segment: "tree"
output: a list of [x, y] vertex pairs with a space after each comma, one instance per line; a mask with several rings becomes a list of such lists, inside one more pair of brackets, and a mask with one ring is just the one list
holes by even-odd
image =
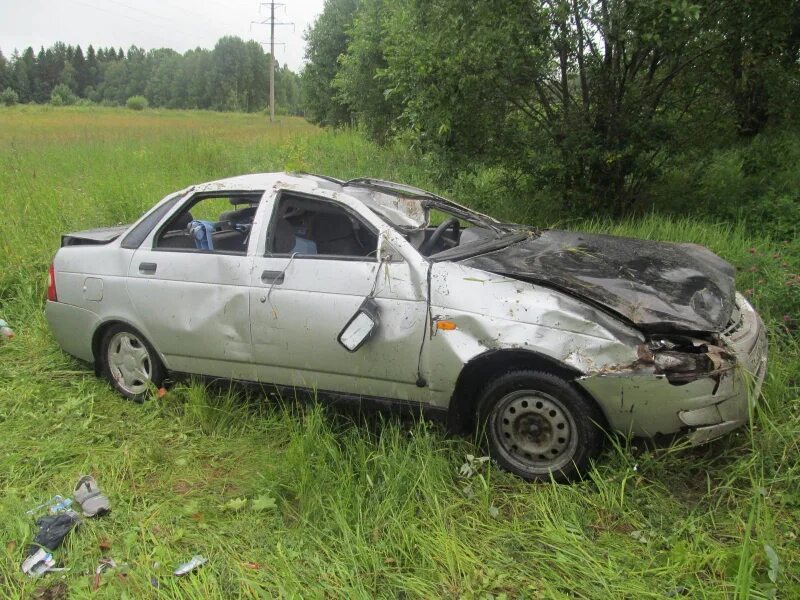
[[6, 87], [0, 94], [0, 102], [6, 106], [11, 106], [15, 105], [18, 101], [18, 96], [15, 90], [10, 87]]
[[34, 81], [36, 74], [36, 63], [34, 53], [32, 47], [28, 47], [21, 56], [16, 51], [12, 57], [14, 89], [18, 92], [20, 102], [25, 103], [33, 101], [33, 91]]
[[334, 100], [344, 105], [357, 121], [365, 127], [370, 137], [382, 143], [394, 132], [394, 124], [402, 109], [397, 102], [397, 97], [387, 87], [387, 82], [384, 74], [388, 63], [385, 58], [384, 40], [385, 20], [388, 12], [383, 0], [361, 0], [359, 7], [349, 32], [350, 42], [345, 53], [338, 58], [339, 68], [331, 84], [336, 91]]
[[463, 3], [456, 0], [408, 0], [394, 5], [385, 40], [386, 86], [401, 97], [403, 121], [421, 143], [454, 165], [467, 160], [497, 163], [526, 174], [540, 184], [557, 187], [567, 208], [593, 213], [599, 206], [619, 215], [633, 204], [642, 185], [652, 177], [674, 130], [706, 88], [702, 81], [699, 86], [685, 85], [688, 75], [711, 50], [710, 26], [719, 16], [682, 1], [630, 0], [497, 0], [479, 3]]
[[798, 98], [787, 94], [788, 90], [796, 89], [800, 81], [798, 74], [798, 62], [800, 58], [800, 4], [793, 0], [727, 0], [725, 10], [720, 11], [716, 29], [721, 41], [718, 52], [711, 64], [712, 68], [717, 74], [721, 90], [730, 97], [739, 134], [744, 137], [751, 137], [763, 131], [770, 119], [780, 115], [785, 110], [794, 110]]
[[346, 53], [350, 39], [349, 33], [358, 4], [358, 0], [326, 0], [323, 11], [312, 26], [305, 33], [307, 63], [302, 73], [302, 80], [305, 103], [309, 118], [313, 121], [325, 125], [338, 125], [350, 123], [352, 115], [348, 107], [337, 98], [333, 83], [339, 67], [339, 58]]

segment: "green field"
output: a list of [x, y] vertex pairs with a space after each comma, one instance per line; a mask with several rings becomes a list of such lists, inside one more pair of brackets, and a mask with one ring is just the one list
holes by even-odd
[[[800, 464], [798, 460], [800, 354], [794, 310], [798, 305], [798, 242], [762, 240], [740, 226], [651, 217], [621, 224], [583, 223], [583, 227], [648, 238], [700, 242], [739, 267], [739, 288], [747, 291], [770, 328], [771, 364], [762, 399], [753, 412], [753, 426], [701, 449], [649, 451], [620, 441], [610, 445], [588, 480], [576, 485], [529, 485], [482, 462], [468, 478], [458, 468], [482, 451], [469, 440], [447, 437], [439, 427], [423, 421], [357, 420], [314, 406], [272, 402], [234, 389], [206, 389], [199, 383], [179, 385], [142, 405], [125, 402], [88, 368], [60, 352], [43, 318], [47, 268], [64, 232], [131, 221], [167, 193], [193, 183], [248, 172], [304, 169], [339, 177], [370, 175], [435, 188], [422, 160], [399, 148], [378, 148], [354, 133], [322, 131], [301, 120], [286, 119], [271, 125], [260, 115], [26, 106], [0, 110], [0, 315], [18, 332], [14, 341], [0, 345], [0, 597], [29, 598], [40, 588], [66, 585], [70, 598], [371, 597], [518, 598], [800, 598]], [[26, 511], [56, 494], [69, 495], [79, 474], [93, 473], [112, 501], [111, 515], [86, 522], [55, 555], [68, 571], [33, 581], [20, 574], [20, 565], [35, 528]], [[175, 566], [197, 553], [211, 560], [195, 574], [180, 579], [170, 575]], [[124, 567], [103, 574], [99, 590], [93, 592], [91, 575], [104, 554]], [[509, 216], [508, 200], [464, 198]], [[536, 214], [530, 205], [518, 214]]]

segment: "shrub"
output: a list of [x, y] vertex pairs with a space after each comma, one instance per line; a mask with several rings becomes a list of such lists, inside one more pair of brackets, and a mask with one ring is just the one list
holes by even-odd
[[9, 87], [8, 87], [0, 93], [0, 102], [7, 106], [11, 106], [15, 105], [18, 101], [18, 95], [16, 91]]
[[126, 107], [133, 110], [142, 110], [147, 108], [149, 104], [147, 99], [144, 96], [138, 95], [127, 98]]
[[54, 106], [71, 105], [76, 102], [77, 98], [67, 84], [62, 83], [55, 86], [52, 92], [50, 102]]

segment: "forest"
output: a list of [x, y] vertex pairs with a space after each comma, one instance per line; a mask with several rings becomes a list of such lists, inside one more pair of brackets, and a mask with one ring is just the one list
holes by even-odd
[[397, 140], [426, 154], [444, 185], [476, 199], [505, 195], [527, 199], [524, 206], [553, 217], [621, 216], [652, 211], [687, 212], [729, 222], [744, 219], [779, 236], [795, 235], [800, 216], [797, 167], [800, 156], [797, 110], [800, 92], [800, 3], [792, 0], [501, 0], [467, 3], [456, 0], [327, 0], [324, 11], [307, 34], [307, 66], [302, 74], [307, 118], [324, 125], [355, 124], [379, 144]]
[[[87, 46], [85, 54], [80, 46], [73, 46], [58, 42], [49, 48], [35, 52], [31, 46], [20, 53], [15, 49], [8, 59], [0, 52], [0, 102], [71, 104], [82, 101], [108, 105], [125, 105], [129, 98], [142, 97], [153, 107], [253, 112], [265, 109], [268, 103], [268, 74], [269, 56], [256, 41], [246, 42], [237, 37], [222, 37], [212, 50], [198, 48], [182, 54], [166, 48], [147, 51], [134, 45], [128, 50]], [[303, 111], [299, 77], [285, 66], [275, 65], [276, 105], [282, 114], [299, 114]]]

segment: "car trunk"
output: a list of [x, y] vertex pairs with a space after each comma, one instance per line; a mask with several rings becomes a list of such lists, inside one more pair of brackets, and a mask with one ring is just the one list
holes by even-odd
[[118, 226], [91, 229], [83, 231], [70, 233], [62, 235], [61, 242], [61, 246], [92, 245], [99, 245], [106, 244], [116, 239], [130, 227], [130, 225], [120, 225]]

